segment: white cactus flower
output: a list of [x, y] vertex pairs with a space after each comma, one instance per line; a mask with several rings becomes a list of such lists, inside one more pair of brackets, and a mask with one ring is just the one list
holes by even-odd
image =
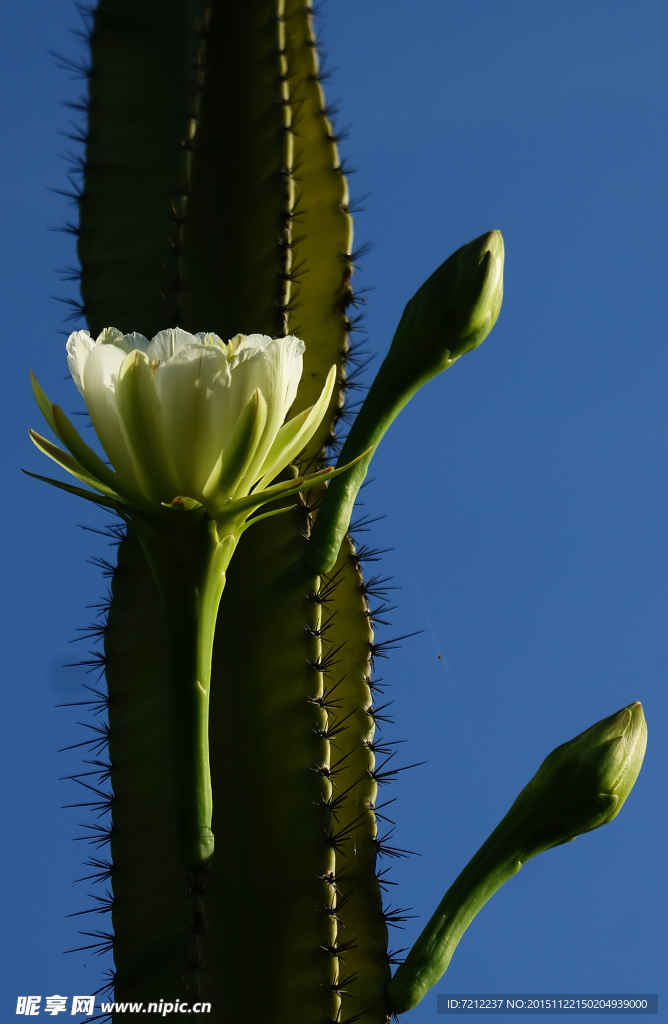
[[89, 489], [30, 473], [52, 485], [113, 509], [131, 526], [144, 551], [163, 603], [172, 655], [172, 678], [188, 708], [177, 745], [184, 784], [177, 787], [180, 850], [184, 866], [202, 868], [213, 855], [212, 798], [208, 746], [208, 706], [216, 619], [228, 567], [242, 533], [258, 521], [293, 507], [281, 500], [278, 508], [256, 515], [261, 506], [328, 482], [355, 464], [327, 468], [272, 484], [277, 475], [299, 456], [325, 415], [335, 386], [336, 366], [332, 366], [317, 403], [285, 422], [302, 375], [303, 342], [295, 337], [238, 336], [226, 343], [213, 334], [190, 334], [177, 328], [160, 332], [150, 342], [143, 336], [106, 328], [95, 341], [84, 330], [73, 333], [67, 341], [68, 364], [110, 466], [86, 443], [59, 407], [50, 402], [33, 375], [33, 389], [40, 409], [63, 449], [30, 430], [35, 445]]
[[50, 402], [33, 377], [33, 385], [42, 413], [67, 450], [62, 450], [31, 430], [31, 436], [39, 448], [74, 475], [112, 501], [142, 508], [173, 502], [178, 496], [196, 500], [215, 518], [236, 501], [252, 493], [259, 494], [306, 446], [326, 413], [335, 383], [335, 366], [331, 369], [320, 397], [313, 407], [284, 422], [296, 395], [302, 372], [303, 341], [293, 336], [273, 339], [262, 335], [238, 336], [226, 343], [212, 333], [190, 334], [179, 328], [161, 331], [150, 341], [139, 333], [125, 334], [108, 327], [94, 341], [86, 330], [74, 332], [67, 341], [67, 360], [73, 378], [86, 403], [94, 429], [112, 467], [108, 467], [82, 439], [62, 411]]

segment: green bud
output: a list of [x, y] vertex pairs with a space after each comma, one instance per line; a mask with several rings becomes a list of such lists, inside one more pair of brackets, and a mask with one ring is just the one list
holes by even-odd
[[528, 857], [606, 824], [617, 815], [637, 779], [644, 757], [647, 739], [647, 727], [641, 703], [635, 702], [591, 727], [570, 741], [556, 748], [545, 760], [534, 777], [519, 795], [505, 819], [506, 830], [513, 830], [516, 839], [526, 849]]
[[427, 992], [443, 975], [464, 932], [488, 899], [531, 858], [544, 851], [606, 824], [616, 816], [638, 777], [646, 747], [647, 729], [641, 703], [635, 702], [558, 747], [547, 757], [534, 777], [519, 795], [507, 814], [448, 890], [402, 965], [398, 968], [389, 986], [389, 993], [395, 1013], [404, 1013], [417, 1005]]
[[[494, 229], [459, 249], [442, 264], [420, 288], [406, 306], [389, 351], [352, 426], [339, 460], [342, 465], [356, 458], [365, 450], [376, 447], [395, 418], [418, 389], [465, 354], [481, 344], [498, 319], [503, 294], [504, 243], [500, 232]], [[355, 499], [368, 469], [370, 454], [343, 480], [330, 486], [322, 502], [304, 560], [311, 571], [328, 572], [336, 562], [342, 541], [348, 528]]]
[[498, 317], [503, 296], [504, 243], [500, 231], [494, 230], [482, 235], [456, 251], [427, 280], [407, 304], [385, 363], [396, 365], [404, 380], [419, 381], [418, 386], [445, 369], [462, 355], [478, 347], [490, 332]]

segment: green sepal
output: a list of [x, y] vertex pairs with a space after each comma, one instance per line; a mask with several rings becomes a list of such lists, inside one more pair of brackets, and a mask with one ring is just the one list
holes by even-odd
[[281, 515], [294, 509], [297, 505], [289, 505], [250, 517], [244, 524], [238, 532], [239, 536], [250, 527], [262, 520], [268, 519], [277, 515]]
[[51, 429], [88, 474], [105, 484], [109, 490], [116, 493], [114, 474], [105, 464], [95, 451], [86, 444], [62, 409], [56, 404], [51, 402], [37, 380], [33, 372], [29, 371], [33, 392], [39, 408]]
[[22, 472], [35, 479], [45, 482], [65, 491], [86, 499], [100, 505], [111, 508], [118, 511], [118, 506], [116, 502], [94, 493], [78, 487], [44, 476], [23, 469]]
[[176, 490], [169, 449], [163, 430], [160, 405], [152, 379], [152, 372], [145, 353], [135, 350], [127, 355], [120, 368], [116, 382], [115, 393], [121, 419], [127, 433], [131, 448], [137, 457], [132, 459], [137, 475], [143, 476], [144, 489], [155, 500], [160, 501], [161, 494], [172, 493]]
[[259, 490], [272, 481], [302, 450], [310, 437], [314, 425], [321, 422], [330, 403], [336, 381], [337, 367], [333, 364], [328, 373], [325, 384], [316, 403], [284, 425], [279, 432], [261, 469], [262, 477], [258, 484]]
[[93, 475], [86, 470], [73, 455], [54, 444], [31, 429], [28, 434], [36, 447], [62, 468], [77, 478], [82, 482], [102, 492], [113, 500], [122, 500], [115, 490], [109, 488]]
[[205, 508], [198, 500], [185, 496], [177, 496], [170, 502], [161, 502], [162, 507], [178, 511], [189, 512], [198, 509], [205, 513]]
[[[54, 458], [54, 452], [61, 451], [54, 446], [52, 451], [41, 450], [68, 471], [90, 485], [120, 500], [129, 500], [139, 505], [147, 504], [140, 493], [133, 490], [121, 498], [116, 488], [116, 474], [109, 468], [92, 448], [87, 445], [63, 410], [56, 404], [51, 402], [37, 380], [33, 372], [29, 370], [33, 392], [39, 408], [48, 424], [73, 457], [78, 467], [76, 470], [65, 464], [62, 457]], [[108, 328], [106, 333], [115, 337], [121, 334], [113, 328]], [[41, 437], [35, 432], [31, 432], [31, 437]], [[43, 438], [44, 444], [52, 444]], [[112, 343], [106, 340], [101, 343]]]
[[54, 432], [58, 435], [58, 433], [53, 414], [53, 405], [39, 383], [33, 371], [29, 370], [32, 389], [39, 408], [48, 424]]
[[276, 484], [261, 491], [257, 491], [243, 498], [231, 501], [228, 507], [216, 517], [216, 521], [220, 524], [230, 521], [243, 520], [256, 509], [277, 498], [288, 497], [299, 492], [317, 487], [348, 471], [361, 459], [369, 453], [365, 452], [356, 459], [341, 467], [327, 467], [320, 471]]
[[111, 492], [117, 494], [115, 475], [105, 464], [95, 451], [85, 443], [69, 419], [59, 406], [53, 403], [52, 410], [56, 433], [64, 445], [91, 476], [96, 479]]
[[[265, 472], [272, 467], [279, 457], [293, 442], [297, 438], [309, 416], [313, 407], [309, 407], [282, 425], [277, 434], [267, 455], [262, 468]], [[260, 480], [258, 486], [262, 487], [263, 480]]]
[[205, 496], [226, 495], [233, 495], [246, 474], [254, 458], [266, 424], [267, 414], [267, 404], [259, 388], [256, 388], [235, 424], [229, 439], [204, 489]]

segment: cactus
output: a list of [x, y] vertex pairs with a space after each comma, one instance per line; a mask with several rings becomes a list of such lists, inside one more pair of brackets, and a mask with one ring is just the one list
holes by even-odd
[[[503, 243], [497, 231], [481, 236], [447, 260], [409, 303], [390, 350], [342, 450], [339, 467], [358, 462], [328, 487], [302, 478], [322, 470], [344, 413], [349, 367], [355, 356], [350, 340], [354, 254], [347, 185], [322, 89], [311, 9], [296, 0], [162, 0], [101, 0], [92, 19], [87, 141], [78, 233], [82, 312], [94, 336], [107, 327], [151, 336], [168, 327], [214, 332], [225, 340], [242, 332], [297, 336], [305, 342], [304, 371], [291, 415], [298, 415], [315, 403], [333, 363], [338, 375], [326, 417], [278, 491], [272, 515], [242, 534], [229, 567], [216, 623], [208, 726], [214, 853], [200, 861], [184, 852], [181, 816], [184, 755], [179, 741], [182, 712], [167, 682], [174, 667], [174, 619], [168, 618], [138, 518], [131, 518], [120, 540], [104, 631], [104, 662], [108, 695], [108, 764], [98, 762], [100, 779], [112, 781], [111, 826], [92, 837], [110, 843], [110, 861], [99, 863], [100, 878], [110, 883], [113, 938], [113, 989], [117, 1002], [210, 1002], [214, 1011], [191, 1019], [281, 1024], [386, 1024], [394, 1010], [409, 1009], [425, 989], [410, 973], [436, 981], [444, 961], [417, 945], [393, 991], [379, 856], [388, 850], [376, 817], [379, 779], [389, 774], [377, 762], [388, 751], [375, 737], [373, 616], [361, 567], [369, 552], [357, 548], [348, 531], [351, 509], [375, 446], [391, 421], [420, 385], [480, 343], [496, 321], [501, 301]], [[283, 497], [300, 473], [298, 502]], [[63, 428], [37, 393], [55, 432]]]

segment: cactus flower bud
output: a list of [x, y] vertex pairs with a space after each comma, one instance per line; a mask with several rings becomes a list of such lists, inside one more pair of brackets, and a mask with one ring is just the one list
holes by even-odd
[[647, 739], [647, 728], [641, 703], [635, 702], [591, 727], [570, 741], [556, 748], [545, 760], [534, 777], [519, 795], [506, 819], [528, 853], [524, 859], [604, 825], [617, 815], [637, 779], [644, 757]]
[[33, 388], [45, 418], [68, 451], [64, 452], [31, 430], [36, 445], [64, 468], [106, 496], [141, 509], [172, 502], [178, 495], [196, 500], [214, 519], [235, 500], [260, 492], [303, 450], [326, 412], [336, 378], [333, 366], [316, 405], [285, 423], [285, 418], [294, 400], [302, 372], [303, 342], [294, 336], [274, 339], [260, 335], [238, 336], [226, 344], [213, 333], [192, 335], [178, 328], [162, 331], [150, 341], [136, 333], [124, 335], [114, 328], [106, 328], [94, 341], [86, 330], [73, 333], [67, 341], [68, 366], [85, 402], [98, 438], [113, 468], [109, 467], [87, 446], [59, 407], [51, 404], [33, 377]]
[[504, 818], [453, 883], [390, 983], [389, 992], [395, 1013], [404, 1013], [417, 1005], [427, 992], [443, 975], [465, 930], [490, 897], [531, 858], [550, 848], [567, 842], [612, 820], [618, 813], [638, 777], [646, 748], [647, 728], [641, 703], [635, 702], [558, 747], [547, 757], [534, 777], [521, 792]]
[[[423, 284], [406, 306], [388, 353], [353, 424], [340, 456], [341, 465], [346, 464], [378, 444], [395, 418], [418, 389], [466, 353], [478, 347], [490, 332], [499, 316], [503, 294], [504, 245], [501, 233], [494, 229], [455, 251]], [[355, 469], [329, 488], [323, 500], [305, 558], [306, 565], [314, 571], [329, 572], [334, 565], [349, 524], [354, 503], [367, 471], [371, 454], [359, 460]]]
[[410, 363], [410, 377], [415, 379], [415, 389], [449, 366], [462, 355], [479, 346], [495, 324], [501, 308], [503, 293], [504, 245], [500, 231], [493, 230], [475, 239], [452, 254], [427, 280], [407, 304], [393, 340], [386, 362], [395, 365], [396, 372], [406, 373], [406, 364]]

